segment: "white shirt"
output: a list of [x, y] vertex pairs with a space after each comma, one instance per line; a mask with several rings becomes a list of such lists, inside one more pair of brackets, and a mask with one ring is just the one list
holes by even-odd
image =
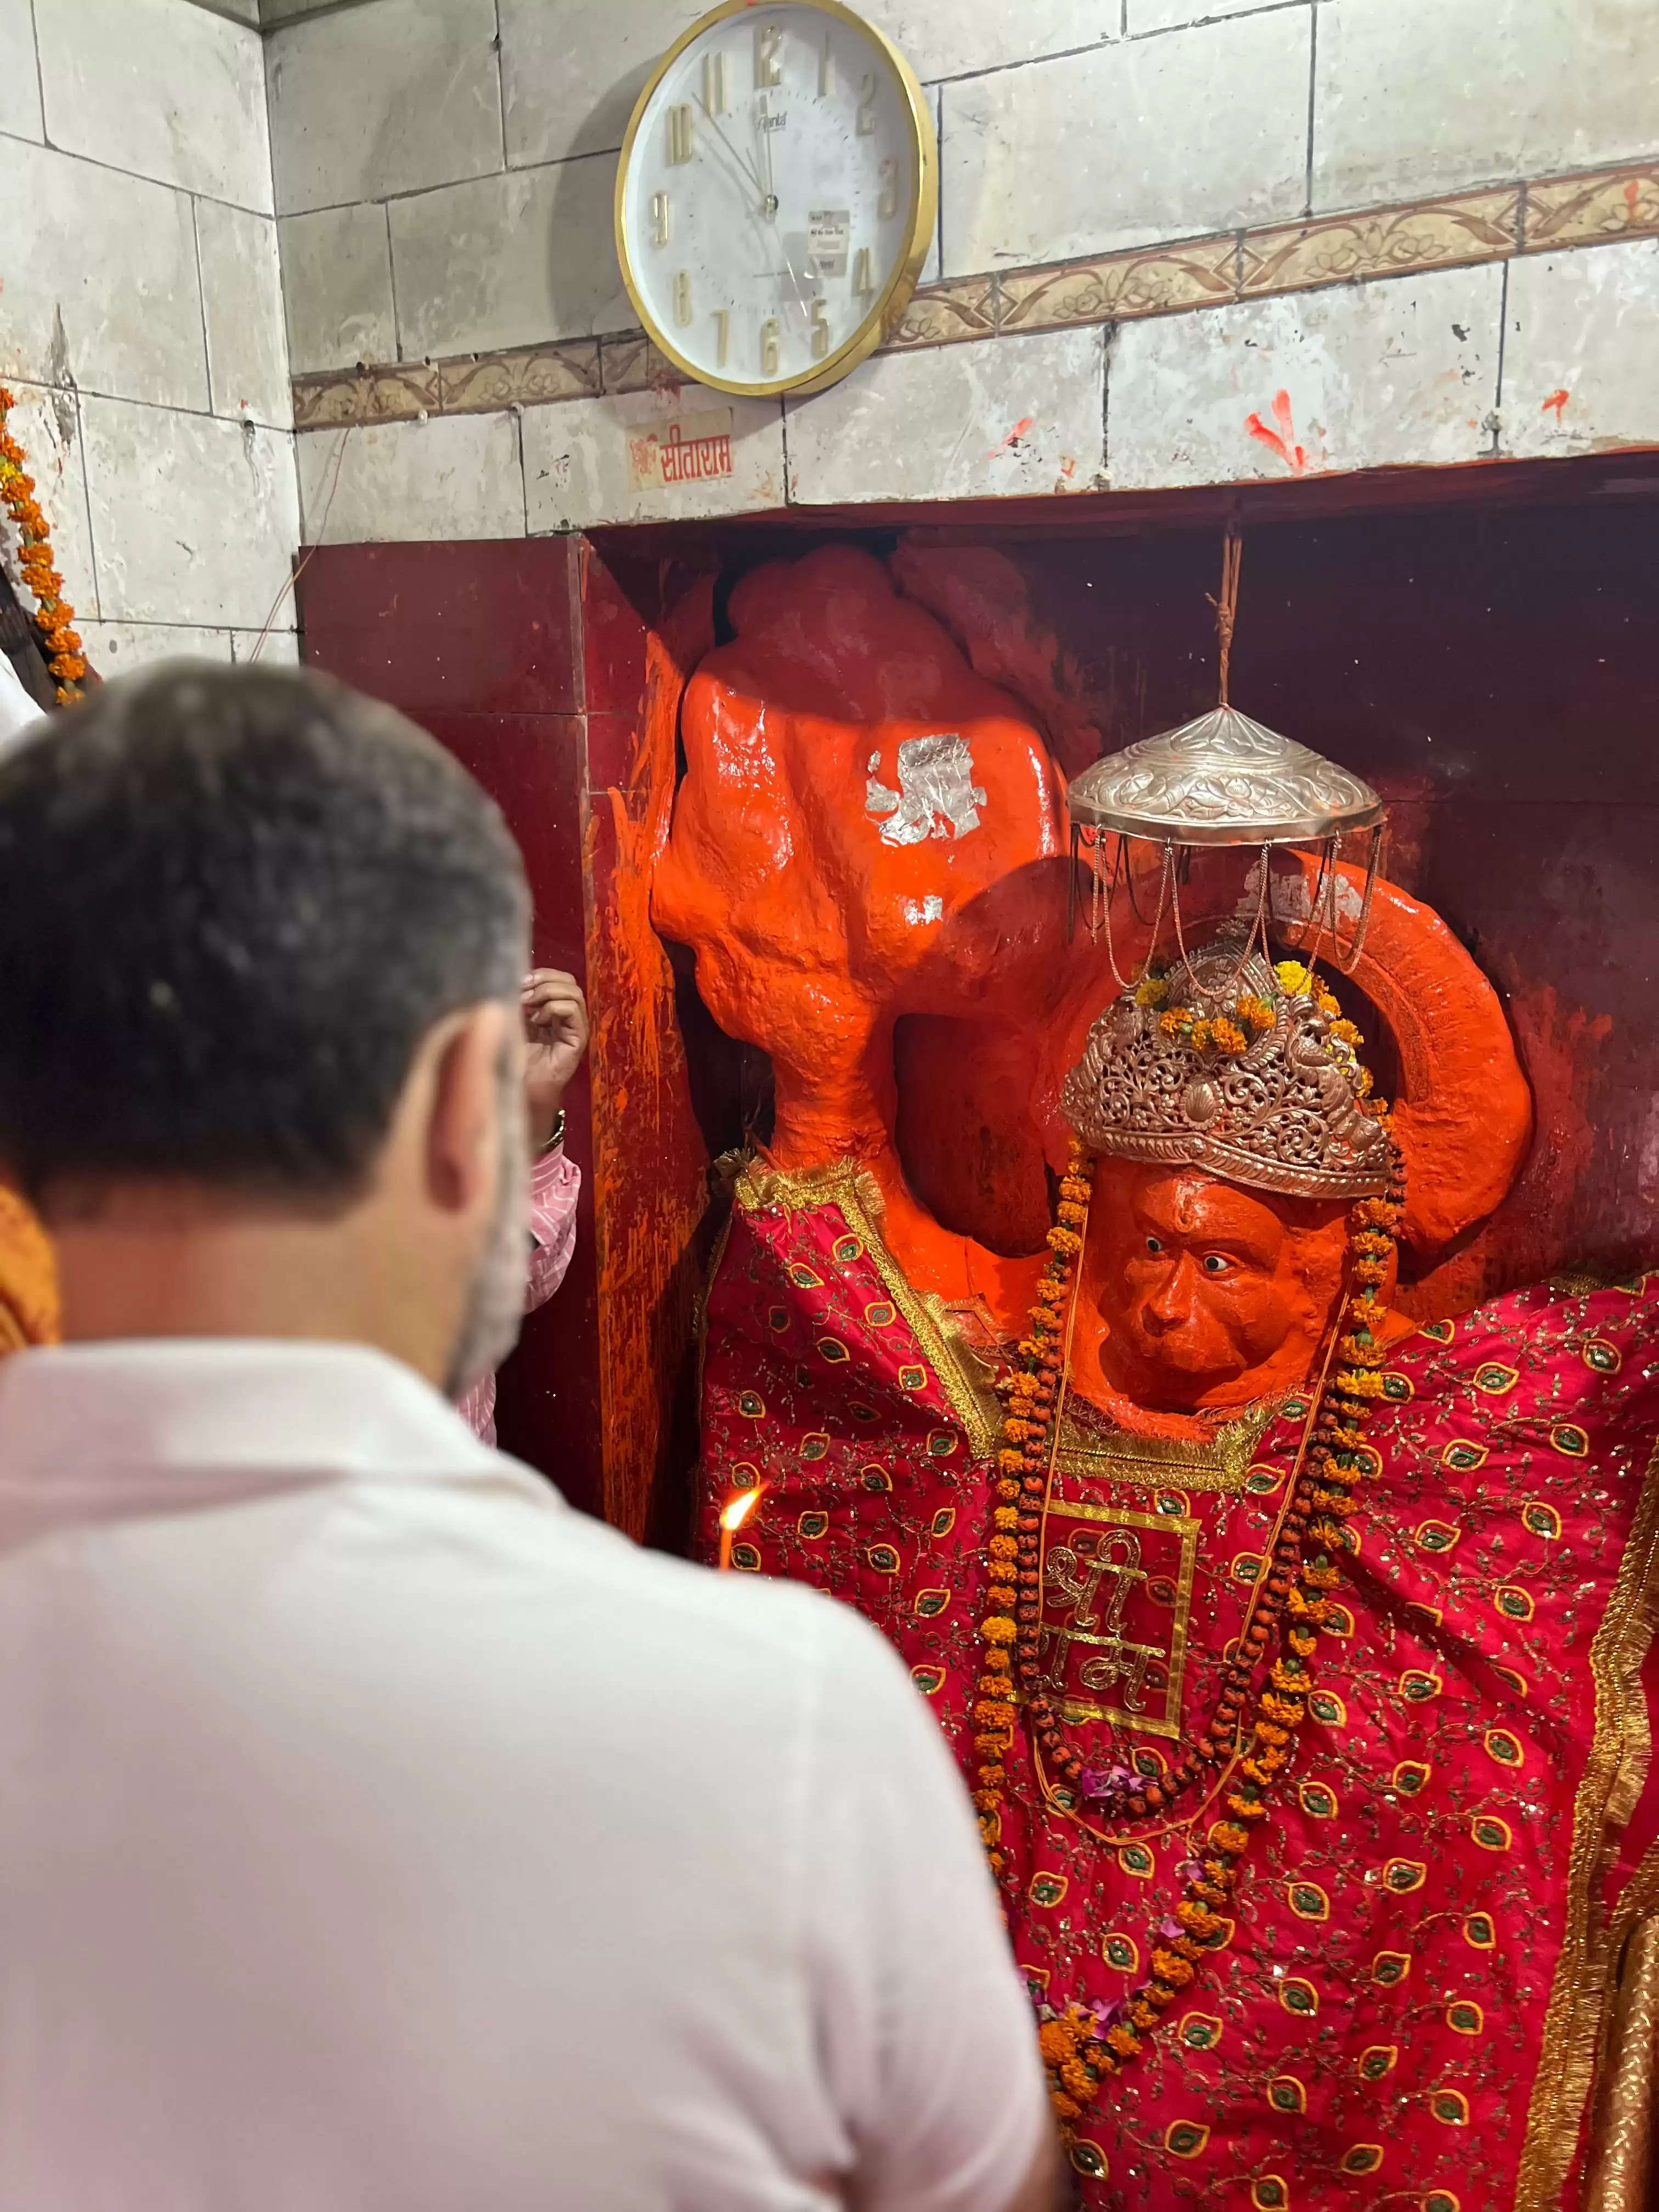
[[1000, 2212], [1035, 2156], [1047, 2116], [1033, 2035], [963, 1790], [941, 1739], [895, 1655], [853, 1611], [798, 1588], [653, 1556], [565, 1506], [537, 1476], [484, 1447], [411, 1371], [347, 1346], [177, 1341], [25, 1351], [0, 1364], [0, 2208], [6, 2212], [774, 2212], [831, 2206], [857, 2166], [869, 2212]]

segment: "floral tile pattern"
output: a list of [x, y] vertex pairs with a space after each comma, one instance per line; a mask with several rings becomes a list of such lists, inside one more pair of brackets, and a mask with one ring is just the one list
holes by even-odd
[[1500, 258], [1516, 252], [1520, 242], [1520, 189], [1511, 186], [1406, 208], [1360, 213], [1246, 234], [1241, 246], [1241, 295], [1284, 293], [1335, 283], [1423, 272], [1437, 268]]
[[441, 411], [438, 370], [429, 363], [372, 367], [360, 371], [328, 372], [295, 378], [293, 386], [295, 430], [331, 428], [356, 424], [416, 419], [422, 414]]
[[1525, 249], [1534, 252], [1659, 234], [1659, 161], [1626, 169], [1530, 183], [1525, 187]]
[[489, 411], [514, 405], [536, 405], [572, 398], [597, 397], [600, 390], [599, 354], [597, 341], [532, 347], [439, 362], [438, 370], [442, 410], [447, 413]]
[[994, 336], [998, 326], [997, 280], [990, 276], [948, 282], [921, 289], [914, 295], [895, 325], [884, 332], [882, 348], [892, 351]]
[[1174, 246], [1135, 249], [1067, 264], [1001, 275], [998, 280], [1002, 302], [999, 330], [1026, 331], [1175, 312], [1225, 302], [1238, 296], [1239, 234], [1230, 233]]

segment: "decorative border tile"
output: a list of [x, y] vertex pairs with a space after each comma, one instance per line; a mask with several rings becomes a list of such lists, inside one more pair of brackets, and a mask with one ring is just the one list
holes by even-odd
[[998, 327], [997, 279], [991, 276], [951, 281], [917, 289], [895, 325], [883, 331], [882, 350], [896, 350], [935, 346], [994, 336]]
[[1525, 185], [1525, 250], [1532, 252], [1659, 234], [1659, 161], [1600, 174], [1546, 180]]
[[1170, 313], [1230, 301], [1237, 296], [1240, 234], [1230, 233], [1174, 246], [1136, 249], [1084, 261], [1002, 275], [998, 281], [1001, 300], [1000, 331], [1029, 331]]
[[600, 390], [599, 345], [590, 343], [552, 344], [441, 362], [437, 365], [441, 405], [445, 413], [483, 412], [516, 405], [536, 405], [599, 396]]
[[1507, 257], [1519, 250], [1521, 188], [1510, 186], [1407, 208], [1334, 217], [1245, 234], [1241, 245], [1241, 297], [1279, 294], [1332, 283], [1391, 276]]
[[[1261, 297], [1659, 234], [1659, 158], [1644, 163], [1504, 185], [1417, 203], [1141, 248], [1062, 264], [948, 281], [918, 289], [884, 343], [883, 350], [930, 349], [969, 340], [1166, 315]], [[682, 376], [641, 331], [588, 341], [543, 345], [434, 363], [380, 365], [298, 377], [293, 381], [296, 430], [551, 404], [594, 396], [679, 389]]]
[[413, 364], [405, 366], [376, 366], [356, 371], [329, 372], [298, 377], [292, 381], [295, 430], [332, 428], [359, 423], [416, 419], [422, 414], [441, 412], [439, 372], [432, 364]]

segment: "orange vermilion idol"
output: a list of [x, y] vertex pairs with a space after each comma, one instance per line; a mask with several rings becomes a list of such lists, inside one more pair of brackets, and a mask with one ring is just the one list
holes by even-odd
[[[653, 901], [657, 927], [695, 948], [701, 991], [721, 1025], [773, 1055], [779, 1109], [773, 1148], [744, 1169], [707, 1302], [700, 1541], [712, 1558], [726, 1501], [757, 1490], [732, 1566], [805, 1578], [867, 1612], [903, 1653], [962, 1763], [1035, 2007], [1056, 2112], [1090, 2203], [1348, 2208], [1388, 2200], [1444, 2212], [1553, 2207], [1583, 2184], [1613, 1960], [1659, 1894], [1659, 1794], [1646, 1786], [1649, 1576], [1659, 1503], [1647, 1471], [1659, 1433], [1658, 1283], [1534, 1288], [1416, 1328], [1395, 1306], [1396, 1251], [1418, 1279], [1505, 1197], [1530, 1141], [1530, 1102], [1497, 997], [1443, 923], [1387, 884], [1351, 979], [1307, 960], [1308, 866], [1221, 853], [1196, 864], [1183, 895], [1184, 948], [1133, 923], [1109, 957], [1082, 932], [1068, 943], [1063, 791], [1037, 728], [868, 556], [839, 549], [753, 573], [732, 597], [736, 639], [706, 659], [684, 702], [686, 772]], [[1248, 967], [1241, 919], [1265, 908], [1286, 958]]]

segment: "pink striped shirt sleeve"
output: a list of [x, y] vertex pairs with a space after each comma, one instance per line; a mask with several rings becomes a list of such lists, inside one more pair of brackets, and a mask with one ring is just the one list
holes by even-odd
[[530, 1194], [530, 1225], [533, 1243], [528, 1268], [525, 1311], [534, 1311], [553, 1296], [564, 1277], [575, 1249], [576, 1217], [581, 1180], [580, 1170], [561, 1149], [538, 1157], [532, 1170]]

